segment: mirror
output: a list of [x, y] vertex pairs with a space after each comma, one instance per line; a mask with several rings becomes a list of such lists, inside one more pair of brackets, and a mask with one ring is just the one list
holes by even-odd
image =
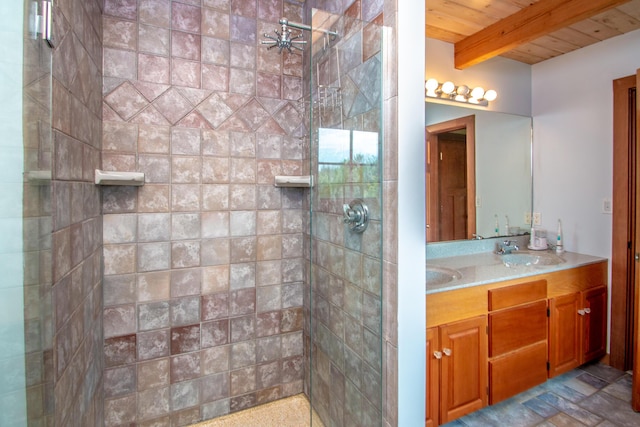
[[[532, 211], [532, 121], [529, 117], [426, 101], [425, 122], [427, 133], [447, 135], [447, 140], [462, 141], [462, 148], [452, 149], [459, 154], [456, 161], [447, 160], [452, 158], [440, 149], [446, 146], [443, 142], [433, 144], [441, 138], [430, 138], [432, 142], [427, 142], [427, 199], [427, 241], [431, 242], [523, 234], [529, 232], [530, 226], [525, 221]], [[456, 196], [446, 195], [442, 182], [455, 182], [456, 190], [447, 192]], [[454, 178], [445, 178], [442, 174], [443, 167]], [[451, 170], [458, 168], [457, 175]]]

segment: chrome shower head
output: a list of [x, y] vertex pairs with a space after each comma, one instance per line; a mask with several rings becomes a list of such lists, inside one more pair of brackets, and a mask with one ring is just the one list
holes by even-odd
[[302, 33], [292, 37], [292, 31], [288, 28], [289, 24], [287, 20], [283, 18], [279, 22], [281, 25], [281, 31], [274, 30], [275, 36], [265, 33], [263, 36], [270, 40], [262, 40], [260, 43], [268, 45], [267, 50], [277, 47], [280, 54], [284, 48], [285, 49], [292, 53], [292, 49], [302, 50], [304, 49], [298, 45], [307, 43], [303, 40], [296, 40], [303, 37]]

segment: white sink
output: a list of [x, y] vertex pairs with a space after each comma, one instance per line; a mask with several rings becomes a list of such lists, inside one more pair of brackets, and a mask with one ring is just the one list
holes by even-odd
[[426, 285], [429, 286], [440, 285], [448, 283], [454, 280], [460, 279], [462, 276], [460, 272], [456, 270], [444, 267], [432, 266], [426, 266]]
[[547, 252], [535, 252], [524, 251], [520, 252], [514, 252], [509, 254], [501, 255], [501, 259], [504, 265], [508, 267], [517, 266], [545, 266], [556, 265], [564, 262], [564, 260], [559, 256], [553, 253]]

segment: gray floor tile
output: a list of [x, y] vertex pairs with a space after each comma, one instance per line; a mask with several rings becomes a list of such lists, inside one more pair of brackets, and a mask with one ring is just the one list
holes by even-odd
[[632, 379], [630, 375], [625, 375], [614, 383], [607, 386], [602, 391], [607, 393], [623, 401], [630, 403], [631, 401]]
[[545, 393], [540, 396], [541, 399], [565, 413], [583, 423], [592, 427], [602, 421], [602, 418], [595, 414], [563, 398], [552, 393]]
[[594, 363], [592, 364], [585, 365], [579, 369], [586, 371], [599, 378], [601, 378], [609, 382], [613, 382], [624, 375], [626, 373], [610, 366], [598, 363]]
[[525, 402], [523, 404], [527, 407], [535, 412], [539, 415], [545, 418], [551, 417], [559, 412], [559, 410], [553, 406], [536, 397]]
[[595, 388], [599, 389], [603, 388], [609, 384], [609, 382], [605, 380], [595, 376], [587, 372], [585, 372], [577, 377], [577, 379]]
[[588, 407], [590, 411], [600, 414], [604, 419], [608, 420], [621, 427], [635, 427], [640, 426], [640, 414], [633, 411], [628, 403], [606, 393], [602, 392], [591, 396], [580, 404], [584, 407]]
[[551, 424], [557, 427], [586, 427], [584, 424], [577, 420], [564, 413], [559, 413], [553, 417], [548, 420]]
[[494, 409], [483, 414], [485, 418], [491, 420], [493, 424], [498, 426], [525, 427], [534, 426], [545, 419], [527, 407], [514, 401], [506, 401], [494, 406]]
[[566, 383], [556, 383], [551, 387], [549, 388], [549, 392], [550, 392], [572, 402], [578, 402], [584, 399], [587, 396], [583, 394], [572, 388], [567, 386]]
[[[600, 390], [585, 382], [581, 381], [578, 376], [578, 378], [570, 379], [564, 383], [566, 386], [571, 388], [584, 395], [584, 396], [588, 396], [594, 394]], [[609, 384], [605, 382], [604, 387]], [[594, 378], [596, 377], [591, 377]]]

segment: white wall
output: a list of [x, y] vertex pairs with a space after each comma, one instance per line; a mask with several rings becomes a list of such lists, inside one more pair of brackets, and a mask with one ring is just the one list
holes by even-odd
[[425, 192], [424, 96], [422, 74], [424, 59], [422, 55], [422, 39], [415, 39], [415, 28], [424, 28], [424, 12], [425, 2], [421, 0], [398, 1], [397, 15], [398, 75], [398, 105], [397, 116], [398, 138], [398, 206], [397, 210], [398, 238], [398, 427], [418, 427], [425, 419], [425, 361], [426, 323], [424, 290], [425, 276], [425, 205], [423, 196]]
[[554, 232], [558, 218], [562, 218], [565, 250], [610, 258], [611, 252], [611, 215], [602, 213], [603, 199], [612, 197], [612, 114], [612, 83], [614, 79], [634, 74], [640, 66], [640, 31], [635, 31], [532, 66], [532, 87], [533, 97], [532, 110], [534, 121], [534, 211], [542, 214], [542, 226]]
[[465, 84], [471, 87], [482, 86], [485, 90], [490, 89], [497, 90], [498, 98], [482, 109], [486, 110], [497, 111], [527, 116], [531, 116], [531, 67], [527, 64], [500, 57], [493, 58], [463, 70], [454, 69], [454, 45], [426, 37], [425, 50], [425, 80], [429, 78], [435, 78], [442, 82], [449, 80], [458, 85]]

